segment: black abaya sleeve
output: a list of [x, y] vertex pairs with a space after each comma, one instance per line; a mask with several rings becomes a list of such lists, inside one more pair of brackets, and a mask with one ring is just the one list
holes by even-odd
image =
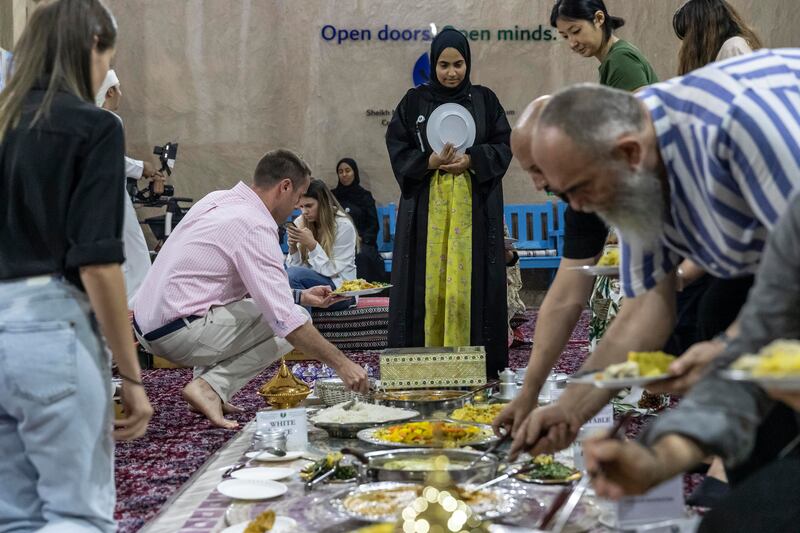
[[471, 167], [475, 172], [475, 180], [479, 183], [486, 183], [493, 180], [500, 180], [505, 174], [510, 164], [512, 157], [510, 146], [510, 137], [511, 129], [504, 110], [497, 97], [490, 89], [483, 87], [486, 109], [487, 124], [486, 125], [487, 139], [485, 143], [472, 146], [467, 151], [471, 158]]
[[420, 149], [419, 143], [415, 131], [415, 124], [407, 124], [407, 117], [409, 96], [413, 89], [404, 96], [398, 105], [388, 127], [386, 135], [386, 143], [393, 171], [396, 179], [403, 190], [406, 185], [417, 185], [425, 178], [428, 172], [428, 155]]

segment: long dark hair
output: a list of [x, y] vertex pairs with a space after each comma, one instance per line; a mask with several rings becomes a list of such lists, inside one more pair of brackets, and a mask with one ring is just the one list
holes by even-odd
[[763, 46], [758, 36], [743, 20], [736, 10], [724, 0], [688, 0], [673, 15], [673, 30], [682, 43], [679, 53], [679, 63], [678, 74], [683, 75], [714, 61], [725, 41], [738, 35], [743, 38], [754, 51]]
[[36, 86], [45, 85], [47, 90], [42, 103], [33, 120], [33, 124], [47, 114], [57, 91], [67, 91], [89, 102], [94, 102], [91, 68], [91, 52], [96, 43], [98, 52], [104, 52], [115, 45], [117, 34], [117, 24], [112, 14], [100, 0], [58, 0], [35, 9], [14, 50], [11, 76], [0, 96], [0, 143], [8, 131], [18, 125], [27, 93]]
[[[328, 187], [322, 180], [312, 178], [307, 190], [302, 196], [314, 199], [318, 202], [317, 220], [310, 223], [304, 220], [307, 227], [311, 230], [312, 234], [329, 258], [333, 258], [333, 252], [336, 236], [337, 217], [344, 217], [352, 221]], [[303, 262], [307, 261], [309, 251], [302, 245], [298, 245]]]
[[624, 19], [610, 15], [603, 1], [604, 0], [557, 0], [551, 11], [550, 20], [551, 26], [555, 28], [557, 20], [560, 18], [572, 20], [582, 20], [594, 23], [596, 11], [601, 11], [605, 19], [603, 26], [604, 44], [609, 40], [615, 30], [623, 26], [625, 23]]

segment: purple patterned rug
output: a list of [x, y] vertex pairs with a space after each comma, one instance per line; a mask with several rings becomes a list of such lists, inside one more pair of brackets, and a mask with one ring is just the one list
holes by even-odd
[[[133, 442], [119, 443], [116, 452], [117, 517], [120, 532], [129, 533], [136, 531], [155, 515], [168, 498], [216, 451], [237, 433], [213, 427], [200, 415], [189, 411], [180, 394], [181, 388], [191, 380], [190, 369], [160, 369], [144, 371], [143, 376], [147, 391], [155, 411], [146, 436]], [[588, 316], [585, 312], [557, 366], [560, 372], [573, 373], [587, 357], [588, 341]], [[246, 410], [235, 418], [243, 425], [252, 420], [263, 402], [256, 394], [257, 389], [277, 371], [277, 363], [266, 370], [233, 398], [233, 402]], [[293, 372], [309, 381], [317, 377], [330, 375], [331, 370], [317, 363], [302, 362], [292, 365]], [[352, 359], [368, 368], [370, 375], [376, 375], [378, 368], [378, 354], [374, 352], [347, 352]], [[519, 368], [527, 365], [530, 349], [528, 344], [510, 349], [510, 367]], [[537, 311], [528, 311], [528, 319], [520, 328], [525, 338], [532, 338]]]

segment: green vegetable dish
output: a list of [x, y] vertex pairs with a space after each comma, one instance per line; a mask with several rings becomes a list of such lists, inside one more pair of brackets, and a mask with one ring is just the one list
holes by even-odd
[[581, 476], [580, 472], [557, 461], [550, 455], [538, 455], [531, 460], [535, 467], [533, 470], [517, 476], [521, 480], [535, 483], [550, 484], [567, 483], [579, 479]]
[[342, 454], [337, 452], [328, 454], [327, 456], [305, 467], [300, 473], [301, 480], [309, 481], [315, 479], [329, 471], [331, 468], [336, 469], [329, 479], [336, 481], [350, 481], [357, 477], [357, 471], [355, 467], [350, 465], [341, 464]]

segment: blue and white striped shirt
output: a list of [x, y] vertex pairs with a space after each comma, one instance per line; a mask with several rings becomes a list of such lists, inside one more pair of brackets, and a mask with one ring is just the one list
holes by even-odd
[[785, 209], [793, 192], [800, 188], [800, 49], [764, 50], [712, 64], [681, 77], [646, 87], [636, 94], [649, 109], [654, 125], [662, 158], [667, 170], [670, 193], [670, 207], [659, 242], [639, 244], [620, 235], [622, 246], [621, 275], [623, 291], [627, 297], [637, 296], [652, 288], [676, 266], [682, 257], [690, 258], [716, 277], [729, 278], [755, 273], [769, 232]]

